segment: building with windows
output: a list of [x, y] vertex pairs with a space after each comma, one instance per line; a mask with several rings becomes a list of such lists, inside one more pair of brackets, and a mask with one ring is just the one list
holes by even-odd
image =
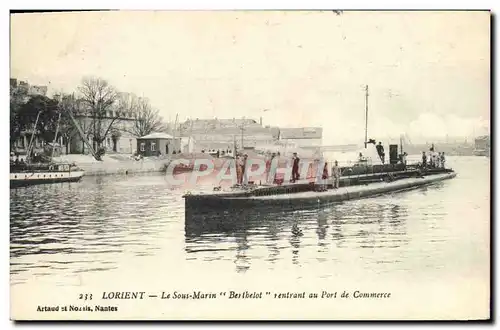
[[164, 133], [152, 133], [142, 137], [137, 138], [137, 149], [138, 153], [145, 157], [166, 155], [173, 154], [181, 153], [182, 146], [181, 139], [175, 138], [171, 135]]
[[[132, 154], [136, 149], [137, 142], [136, 137], [133, 133], [133, 128], [136, 122], [135, 113], [123, 104], [124, 100], [127, 102], [135, 95], [128, 93], [121, 93], [115, 104], [97, 118], [94, 118], [92, 114], [86, 107], [82, 99], [75, 99], [75, 110], [73, 114], [80, 127], [90, 141], [92, 141], [92, 133], [96, 131], [95, 125], [101, 128], [102, 135], [110, 128], [102, 145], [106, 150], [106, 152], [111, 152], [127, 154]], [[66, 137], [64, 143], [70, 144], [68, 153], [75, 153], [86, 154], [90, 153], [85, 143], [75, 128], [70, 136]], [[72, 95], [65, 95], [64, 97], [72, 98]], [[55, 95], [54, 98], [60, 98], [60, 96]]]
[[[94, 120], [94, 118], [87, 113], [81, 112], [75, 114], [75, 118], [84, 132], [89, 132], [86, 137], [92, 142], [92, 134], [94, 122], [97, 122], [96, 125], [100, 125], [103, 132], [111, 125], [111, 127], [105, 139], [102, 143], [107, 152], [112, 152], [128, 154], [132, 154], [135, 150], [137, 138], [131, 132], [131, 127], [133, 126], [136, 119], [128, 114], [122, 113], [117, 113], [114, 111], [109, 111], [106, 115]], [[75, 130], [70, 139], [70, 153], [79, 153], [88, 154], [89, 151], [83, 140], [76, 130]]]
[[286, 143], [289, 143], [301, 148], [316, 148], [322, 146], [322, 127], [305, 127], [301, 128], [279, 128], [279, 140], [280, 140]]

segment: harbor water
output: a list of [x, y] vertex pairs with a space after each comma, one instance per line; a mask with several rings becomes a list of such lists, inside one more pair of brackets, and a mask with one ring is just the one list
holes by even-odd
[[137, 274], [146, 274], [150, 277], [179, 278], [188, 277], [194, 280], [208, 274], [220, 274], [221, 278], [260, 281], [269, 276], [281, 276], [288, 279], [317, 279], [368, 278], [380, 276], [410, 283], [425, 278], [471, 278], [488, 281], [490, 244], [490, 159], [483, 157], [448, 157], [447, 164], [458, 172], [457, 178], [414, 190], [330, 205], [316, 209], [296, 210], [265, 209], [237, 210], [230, 214], [208, 215], [206, 217], [223, 217], [229, 226], [191, 227], [184, 215], [183, 191], [170, 189], [161, 174], [95, 177], [86, 177], [79, 183], [34, 186], [10, 190], [10, 236], [11, 286], [16, 287], [31, 287], [42, 283], [57, 286], [79, 286], [83, 281], [99, 284], [107, 283], [120, 274], [130, 274], [127, 282], [138, 283]]

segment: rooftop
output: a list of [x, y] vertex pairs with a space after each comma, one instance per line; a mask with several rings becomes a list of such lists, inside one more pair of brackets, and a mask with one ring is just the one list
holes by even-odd
[[281, 139], [321, 139], [322, 137], [322, 128], [320, 127], [305, 127], [301, 128], [280, 128], [280, 133]]
[[212, 119], [197, 119], [187, 120], [179, 125], [184, 129], [203, 130], [209, 130], [232, 127], [236, 128], [241, 126], [248, 127], [261, 127], [260, 123], [253, 119], [235, 119], [237, 118], [229, 119], [221, 119], [216, 118]]
[[155, 132], [141, 137], [136, 139], [173, 139], [173, 136], [169, 134], [160, 132]]

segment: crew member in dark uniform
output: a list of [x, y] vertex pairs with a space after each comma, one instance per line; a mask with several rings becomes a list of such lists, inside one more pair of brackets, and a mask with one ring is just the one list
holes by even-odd
[[296, 153], [293, 153], [293, 157], [292, 176], [292, 182], [296, 182], [300, 178], [299, 171], [299, 164], [300, 160]]
[[376, 146], [377, 152], [382, 162], [382, 164], [385, 164], [385, 157], [384, 148], [380, 141], [379, 144]]
[[329, 176], [328, 169], [328, 164], [329, 163], [325, 162], [323, 170], [322, 177], [323, 180], [327, 180]]

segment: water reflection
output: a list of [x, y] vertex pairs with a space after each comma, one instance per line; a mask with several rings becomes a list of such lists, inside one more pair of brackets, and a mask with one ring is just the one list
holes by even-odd
[[244, 272], [250, 268], [250, 259], [247, 255], [246, 253], [249, 248], [249, 243], [248, 241], [246, 232], [243, 232], [236, 235], [236, 246], [237, 244], [235, 263], [237, 272]]
[[316, 232], [318, 237], [318, 245], [321, 246], [325, 245], [324, 239], [325, 239], [327, 233], [328, 225], [328, 213], [324, 210], [323, 210], [318, 213], [317, 222], [317, 228]]
[[[86, 177], [81, 182], [10, 189], [10, 229], [11, 283], [26, 283], [42, 277], [54, 279], [55, 285], [79, 285], [84, 272], [103, 278], [115, 270], [126, 275], [128, 269], [136, 269], [137, 262], [146, 267], [155, 268], [159, 265], [189, 266], [203, 274], [205, 267], [228, 267], [244, 276], [270, 270], [300, 275], [303, 271], [319, 277], [358, 274], [391, 272], [389, 273], [416, 271], [477, 269], [477, 265], [489, 256], [481, 251], [489, 251], [488, 240], [484, 238], [486, 217], [489, 213], [489, 162], [480, 158], [465, 158], [456, 164], [459, 174], [456, 179], [411, 191], [307, 209], [290, 207], [274, 209], [268, 206], [207, 214], [204, 210], [185, 210], [182, 192], [171, 190], [162, 175], [147, 175], [107, 177]], [[461, 253], [464, 244], [475, 244], [468, 254]]]
[[[314, 209], [300, 210], [285, 210], [264, 206], [260, 208], [242, 209], [236, 213], [202, 210], [186, 210], [185, 227], [185, 251], [196, 252], [202, 257], [214, 258], [213, 254], [224, 253], [232, 249], [230, 244], [226, 250], [214, 250], [206, 247], [216, 245], [222, 241], [236, 243], [234, 258], [238, 273], [250, 269], [252, 262], [252, 249], [264, 235], [268, 252], [267, 260], [276, 261], [280, 255], [279, 241], [286, 237], [289, 244], [292, 265], [300, 265], [302, 250], [310, 250], [313, 246], [317, 246], [315, 259], [321, 262], [333, 257], [329, 253], [331, 247], [338, 249], [396, 249], [408, 243], [409, 239], [406, 232], [407, 208], [396, 201], [381, 198], [345, 202]], [[310, 239], [315, 236], [316, 244], [310, 244]], [[393, 259], [389, 262], [397, 262], [400, 260]]]
[[[11, 227], [10, 238], [11, 274], [29, 273], [21, 279], [28, 280], [30, 276], [39, 274], [39, 269], [48, 269], [53, 273], [64, 273], [70, 277], [83, 272], [106, 271], [116, 268], [118, 256], [128, 253], [138, 256], [152, 256], [159, 248], [151, 244], [161, 222], [155, 222], [158, 213], [165, 210], [164, 202], [174, 197], [158, 194], [162, 187], [158, 186], [152, 190], [150, 186], [133, 185], [135, 190], [131, 190], [128, 184], [122, 185], [110, 178], [88, 178], [80, 183], [33, 186], [17, 189], [11, 189], [10, 208]], [[170, 213], [182, 207], [179, 203], [168, 205]], [[135, 178], [140, 181], [148, 178]], [[17, 260], [30, 260], [23, 263]], [[162, 219], [168, 222], [174, 219]]]

